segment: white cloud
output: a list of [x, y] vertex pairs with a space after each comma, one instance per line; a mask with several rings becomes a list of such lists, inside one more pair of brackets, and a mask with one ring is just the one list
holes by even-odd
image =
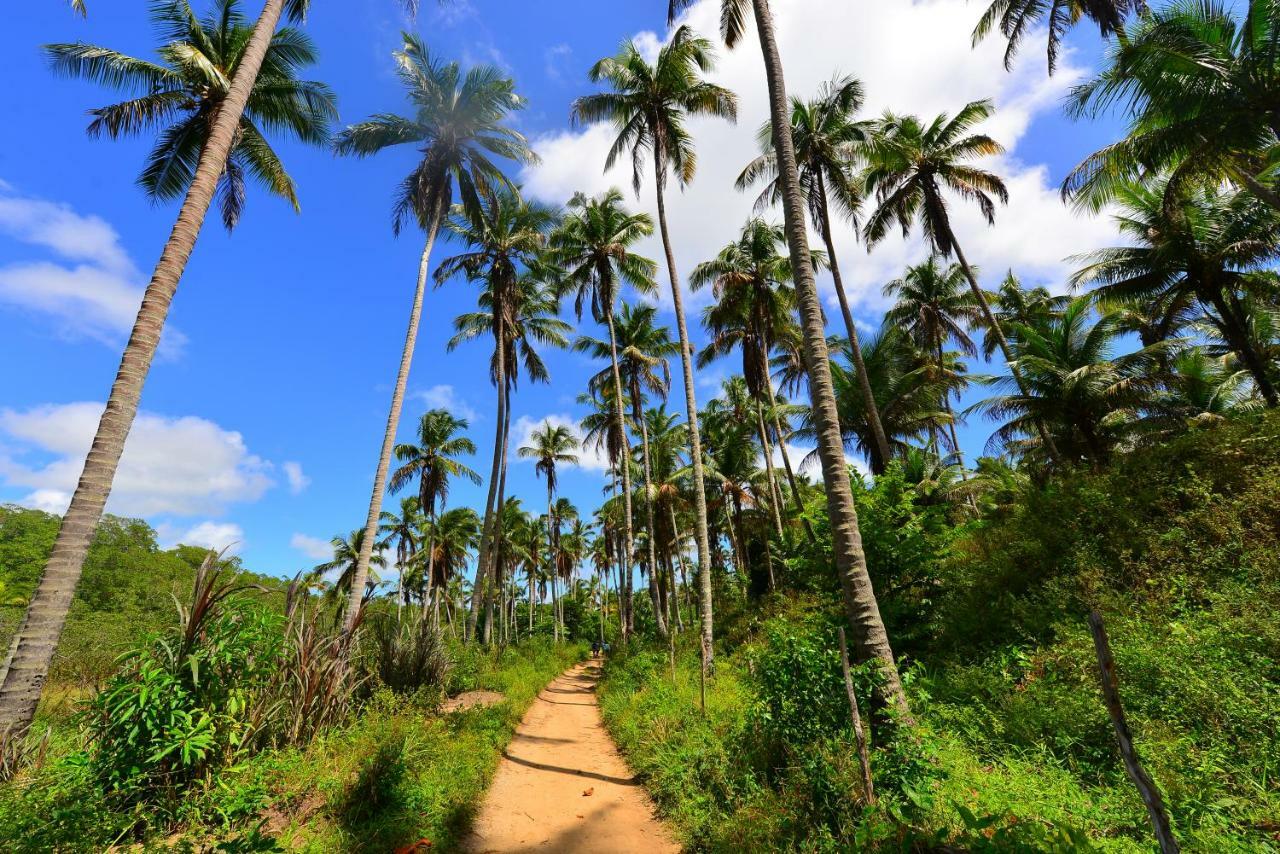
[[[1045, 75], [1042, 44], [1027, 44], [1013, 72], [1005, 72], [998, 38], [973, 48], [969, 38], [978, 12], [968, 0], [919, 0], [896, 3], [852, 3], [847, 0], [793, 0], [774, 9], [790, 95], [809, 97], [835, 73], [855, 75], [868, 93], [864, 116], [875, 117], [887, 109], [929, 117], [981, 98], [994, 98], [997, 115], [981, 129], [1006, 144], [1011, 154], [984, 164], [1007, 179], [1011, 204], [998, 212], [994, 230], [981, 222], [977, 210], [957, 202], [954, 209], [955, 228], [968, 256], [991, 281], [1011, 267], [1035, 281], [1059, 282], [1069, 270], [1063, 258], [1113, 241], [1114, 229], [1107, 217], [1079, 217], [1061, 203], [1046, 167], [1019, 161], [1016, 146], [1038, 113], [1056, 109], [1061, 96], [1084, 74], [1067, 53], [1053, 78]], [[711, 78], [738, 93], [740, 118], [736, 126], [719, 119], [696, 119], [689, 124], [699, 155], [699, 173], [688, 188], [668, 190], [668, 212], [679, 268], [683, 275], [731, 241], [751, 214], [756, 192], [738, 193], [733, 185], [742, 167], [757, 154], [754, 131], [768, 118], [767, 89], [754, 28], [734, 52], [719, 48], [719, 63]], [[624, 158], [607, 176], [599, 171], [616, 132], [608, 125], [595, 126], [549, 134], [534, 141], [543, 161], [521, 174], [525, 190], [546, 201], [562, 202], [578, 189], [595, 194], [612, 186], [630, 188], [630, 158]], [[841, 224], [834, 240], [854, 306], [882, 309], [881, 286], [927, 254], [923, 241], [892, 236], [868, 254], [849, 225]], [[711, 38], [718, 33], [719, 0], [699, 0], [681, 20]], [[642, 52], [653, 57], [665, 36], [646, 31], [635, 36]], [[656, 215], [651, 181], [647, 181], [635, 206]], [[656, 235], [640, 248], [652, 258], [662, 257]], [[912, 33], [910, 51], [885, 33]], [[830, 304], [835, 305], [829, 278], [820, 283]], [[701, 292], [686, 298], [692, 308], [709, 298]]]
[[290, 540], [290, 546], [312, 560], [320, 561], [332, 558], [333, 554], [332, 545], [328, 541], [300, 533], [294, 533]]
[[168, 547], [179, 545], [198, 546], [221, 552], [226, 549], [227, 554], [234, 554], [242, 550], [244, 545], [244, 531], [238, 524], [208, 520], [199, 523], [183, 531], [177, 531], [174, 526], [167, 524], [158, 525], [157, 530], [162, 542]]
[[311, 483], [311, 478], [305, 475], [300, 463], [293, 461], [285, 461], [281, 467], [285, 474], [286, 478], [291, 494], [297, 495], [304, 491]]
[[[169, 514], [179, 516], [220, 515], [229, 504], [256, 500], [274, 484], [268, 474], [272, 464], [249, 452], [241, 435], [197, 416], [169, 417], [141, 411], [137, 416], [127, 441], [108, 505], [109, 512], [131, 516]], [[74, 490], [104, 406], [98, 402], [42, 405], [25, 411], [0, 410], [0, 433], [7, 438], [6, 454], [0, 454], [0, 479], [7, 485], [34, 489], [24, 502], [34, 506], [57, 507]]]
[[[548, 421], [554, 426], [565, 426], [581, 443], [583, 434], [576, 418], [564, 413], [554, 413], [535, 418], [528, 416], [521, 416], [514, 421], [512, 428], [511, 457], [519, 461], [518, 448], [532, 443], [532, 434], [534, 430], [541, 429]], [[607, 456], [603, 450], [587, 449], [580, 448], [576, 453], [579, 460], [578, 466], [585, 470], [596, 472], [607, 472], [609, 468]]]
[[[18, 195], [9, 184], [0, 184], [0, 234], [50, 253], [58, 259], [42, 258], [19, 261], [0, 267], [0, 301], [20, 309], [52, 318], [58, 333], [72, 337], [84, 337], [114, 345], [122, 344], [131, 328], [143, 295], [145, 279], [126, 252], [114, 227], [97, 216], [80, 214], [64, 204]], [[163, 358], [177, 357], [186, 341], [185, 335], [174, 329], [166, 328], [159, 350]]]
[[446, 384], [438, 384], [427, 389], [414, 392], [410, 396], [423, 402], [428, 409], [445, 409], [456, 417], [464, 419], [472, 423], [479, 419], [480, 415], [473, 407], [459, 396], [454, 386]]
[[573, 52], [571, 47], [566, 43], [559, 43], [548, 48], [543, 52], [544, 66], [544, 72], [548, 78], [556, 82], [565, 82], [565, 67]]

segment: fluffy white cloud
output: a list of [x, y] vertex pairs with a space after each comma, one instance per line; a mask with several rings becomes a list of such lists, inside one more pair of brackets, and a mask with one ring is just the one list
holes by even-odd
[[300, 533], [294, 533], [290, 540], [290, 546], [308, 558], [317, 561], [330, 559], [333, 555], [333, 549], [331, 544], [325, 540]]
[[[96, 216], [80, 214], [66, 205], [20, 195], [8, 184], [0, 184], [0, 234], [52, 254], [57, 260], [46, 257], [19, 261], [0, 267], [0, 302], [51, 318], [60, 333], [73, 337], [85, 337], [115, 345], [122, 343], [131, 328], [145, 287], [145, 278], [131, 260], [112, 225]], [[161, 357], [172, 358], [179, 354], [186, 340], [180, 331], [167, 327], [161, 345]]]
[[[576, 418], [564, 413], [554, 413], [535, 418], [528, 416], [520, 416], [512, 424], [511, 454], [513, 459], [520, 460], [516, 454], [520, 447], [532, 444], [532, 432], [541, 428], [548, 422], [554, 426], [565, 426], [581, 443], [583, 434]], [[592, 448], [587, 448], [576, 451], [579, 461], [578, 466], [583, 469], [596, 472], [607, 472], [609, 468], [607, 457], [603, 451]]]
[[469, 422], [473, 423], [480, 417], [478, 412], [468, 403], [459, 396], [454, 386], [446, 384], [439, 384], [423, 390], [414, 392], [410, 396], [423, 402], [428, 409], [445, 409], [456, 417], [465, 419]]
[[[174, 515], [179, 516], [220, 515], [229, 504], [256, 500], [274, 484], [268, 473], [272, 464], [249, 452], [241, 435], [200, 417], [169, 417], [141, 411], [128, 438], [108, 506], [110, 512], [132, 516]], [[42, 405], [25, 411], [0, 410], [0, 432], [5, 438], [5, 452], [0, 455], [0, 477], [6, 485], [33, 489], [23, 502], [61, 511], [75, 486], [103, 409], [99, 402]]]
[[[926, 116], [955, 110], [968, 101], [991, 97], [998, 112], [982, 129], [1007, 145], [1011, 154], [985, 164], [1006, 178], [1011, 198], [1009, 206], [999, 211], [996, 229], [987, 228], [974, 208], [958, 204], [954, 208], [955, 229], [970, 259], [992, 280], [1011, 267], [1036, 281], [1059, 282], [1067, 271], [1064, 256], [1088, 250], [1114, 238], [1114, 229], [1106, 219], [1078, 216], [1061, 203], [1045, 167], [1017, 159], [1017, 144], [1038, 112], [1056, 109], [1061, 96], [1083, 73], [1068, 53], [1053, 79], [1044, 74], [1042, 43], [1025, 45], [1022, 60], [1011, 73], [1004, 71], [998, 39], [972, 49], [969, 37], [978, 12], [968, 0], [919, 0], [896, 3], [852, 3], [847, 0], [793, 0], [774, 9], [790, 95], [810, 96], [835, 73], [856, 75], [868, 94], [864, 115], [874, 117], [887, 109]], [[696, 119], [689, 125], [700, 156], [698, 175], [688, 188], [669, 190], [668, 212], [680, 271], [685, 273], [733, 239], [752, 211], [755, 192], [740, 193], [732, 186], [743, 166], [758, 153], [754, 131], [768, 119], [766, 83], [753, 27], [736, 51], [720, 50], [720, 61], [711, 78], [739, 95], [738, 126], [716, 119]], [[628, 157], [607, 175], [599, 172], [615, 133], [612, 127], [597, 124], [580, 130], [556, 132], [534, 140], [543, 162], [527, 169], [521, 178], [528, 192], [547, 201], [562, 202], [578, 189], [594, 194], [611, 186], [630, 187], [631, 175]], [[888, 238], [869, 255], [848, 224], [841, 224], [835, 239], [852, 300], [865, 309], [882, 308], [881, 285], [927, 254], [921, 239]], [[719, 0], [699, 0], [681, 20], [709, 37], [718, 33]], [[655, 55], [664, 35], [647, 32], [635, 36], [643, 53]], [[637, 207], [657, 214], [647, 174]], [[652, 258], [662, 257], [656, 236], [641, 249]], [[911, 33], [911, 50], [885, 33]], [[828, 280], [821, 282], [829, 301], [834, 299]], [[689, 301], [696, 305], [708, 297], [695, 293]]]
[[281, 467], [286, 477], [291, 494], [297, 495], [304, 491], [311, 483], [311, 478], [304, 473], [300, 463], [293, 461], [285, 461]]
[[169, 524], [157, 525], [157, 531], [161, 540], [167, 546], [183, 545], [204, 547], [220, 552], [225, 550], [229, 555], [242, 551], [244, 544], [244, 533], [242, 528], [234, 523], [206, 520], [184, 530], [180, 530]]

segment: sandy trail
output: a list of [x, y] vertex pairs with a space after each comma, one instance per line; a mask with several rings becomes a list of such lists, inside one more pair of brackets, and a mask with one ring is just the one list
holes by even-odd
[[595, 663], [584, 663], [568, 670], [544, 689], [529, 710], [505, 752], [464, 850], [478, 854], [493, 852], [680, 852], [671, 832], [654, 817], [654, 805], [626, 765], [604, 727], [595, 692], [601, 669]]

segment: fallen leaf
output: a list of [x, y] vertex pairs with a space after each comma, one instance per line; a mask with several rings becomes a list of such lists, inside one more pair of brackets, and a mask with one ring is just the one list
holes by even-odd
[[593, 795], [594, 787], [586, 789], [583, 793], [583, 797], [587, 797]]

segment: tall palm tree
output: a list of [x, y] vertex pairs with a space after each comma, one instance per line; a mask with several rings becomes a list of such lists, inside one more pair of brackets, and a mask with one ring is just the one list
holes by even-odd
[[[1070, 296], [1055, 296], [1044, 286], [1025, 288], [1011, 269], [995, 291], [986, 295], [993, 314], [1002, 329], [1007, 331], [1007, 339], [1016, 344], [1016, 328], [1020, 326], [1035, 327], [1041, 323], [1049, 321], [1056, 314], [1061, 312], [1070, 300]], [[981, 351], [984, 358], [990, 360], [999, 344], [993, 336], [984, 336], [981, 343]]]
[[[570, 201], [568, 214], [550, 241], [557, 262], [565, 267], [565, 282], [575, 293], [575, 312], [580, 320], [584, 305], [588, 305], [595, 320], [608, 328], [608, 348], [595, 356], [609, 358], [617, 434], [622, 442], [621, 455], [630, 456], [623, 406], [623, 395], [615, 320], [615, 308], [623, 285], [628, 284], [639, 293], [646, 296], [656, 293], [656, 262], [630, 251], [635, 243], [653, 233], [653, 222], [646, 214], [630, 214], [623, 206], [621, 192], [612, 188], [597, 198], [588, 199], [579, 194]], [[622, 466], [625, 546], [621, 553], [623, 574], [630, 575], [630, 559], [634, 546], [631, 503], [632, 495], [629, 466]], [[652, 527], [652, 507], [647, 498], [646, 509]], [[575, 346], [581, 350], [584, 344], [581, 338]], [[666, 628], [659, 622], [660, 632]]]
[[498, 394], [494, 452], [480, 544], [476, 584], [473, 589], [473, 606], [468, 616], [467, 637], [473, 638], [480, 605], [487, 593], [491, 544], [501, 531], [497, 512], [503, 506], [510, 416], [509, 395], [522, 362], [534, 381], [546, 381], [547, 371], [536, 350], [537, 343], [566, 346], [568, 325], [555, 318], [559, 308], [558, 283], [546, 283], [543, 274], [547, 272], [538, 262], [549, 233], [557, 223], [557, 212], [545, 206], [523, 200], [512, 191], [503, 191], [482, 202], [477, 212], [460, 211], [451, 219], [451, 228], [467, 249], [445, 260], [435, 273], [438, 282], [460, 273], [483, 286], [478, 299], [480, 310], [460, 317], [454, 322], [458, 332], [450, 343], [450, 349], [462, 341], [490, 334], [495, 342], [490, 375]]
[[[397, 493], [416, 480], [418, 487], [418, 506], [425, 515], [429, 529], [434, 526], [438, 507], [443, 507], [447, 503], [451, 478], [462, 477], [476, 484], [480, 484], [480, 475], [456, 458], [461, 455], [473, 455], [477, 447], [469, 437], [456, 435], [469, 427], [468, 422], [443, 409], [432, 409], [422, 415], [418, 427], [417, 444], [407, 443], [397, 445], [394, 450], [401, 465], [390, 475], [389, 492]], [[433, 565], [434, 549], [428, 541], [426, 575], [428, 596], [434, 596], [433, 580], [435, 576]]]
[[1047, 49], [1048, 68], [1051, 75], [1055, 71], [1062, 41], [1068, 29], [1086, 17], [1097, 26], [1100, 35], [1104, 38], [1123, 32], [1125, 22], [1131, 15], [1147, 13], [1147, 0], [993, 0], [974, 27], [973, 40], [975, 45], [986, 37], [995, 26], [1007, 41], [1004, 63], [1006, 69], [1010, 69], [1018, 48], [1025, 37], [1046, 23], [1048, 32]]
[[1172, 209], [1165, 181], [1159, 180], [1118, 189], [1116, 223], [1130, 245], [1104, 249], [1080, 257], [1087, 264], [1071, 278], [1073, 286], [1095, 285], [1094, 297], [1106, 301], [1138, 301], [1149, 306], [1148, 315], [1166, 314], [1164, 307], [1181, 305], [1184, 297], [1192, 297], [1207, 311], [1214, 312], [1227, 345], [1246, 368], [1269, 408], [1280, 404], [1274, 361], [1265, 356], [1251, 332], [1246, 299], [1251, 292], [1275, 292], [1276, 276], [1272, 268], [1280, 252], [1280, 215], [1246, 192], [1227, 189], [1204, 189], [1178, 196]]
[[397, 617], [399, 621], [406, 592], [406, 578], [410, 572], [419, 548], [422, 544], [419, 535], [422, 527], [429, 523], [422, 517], [420, 499], [414, 495], [401, 499], [399, 515], [385, 510], [380, 515], [379, 533], [386, 534], [385, 544], [394, 545], [396, 552], [396, 565], [398, 570], [397, 587]]
[[[265, 0], [263, 10], [249, 35], [234, 69], [224, 70], [232, 76], [219, 110], [214, 111], [205, 144], [198, 150], [197, 163], [175, 223], [146, 290], [78, 482], [36, 590], [10, 648], [0, 687], [0, 732], [18, 736], [29, 728], [97, 525], [101, 517], [140, 398], [177, 287], [239, 135], [241, 119], [253, 93], [279, 21], [286, 11], [295, 21], [304, 17], [309, 0]], [[132, 79], [141, 84], [150, 81], [145, 69], [132, 67], [138, 77], [131, 78], [121, 55], [109, 54], [87, 64], [104, 79]]]
[[1280, 194], [1274, 170], [1274, 152], [1280, 141], [1280, 74], [1275, 46], [1280, 42], [1280, 7], [1275, 0], [1250, 0], [1242, 17], [1234, 5], [1216, 0], [1178, 0], [1153, 11], [1110, 47], [1107, 64], [1096, 78], [1076, 87], [1069, 98], [1069, 113], [1094, 116], [1118, 106], [1129, 121], [1128, 133], [1120, 140], [1087, 157], [1063, 182], [1063, 195], [1095, 210], [1104, 206], [1121, 185], [1165, 171], [1169, 174], [1168, 190], [1172, 196], [1189, 183], [1213, 188], [1225, 180], [1238, 184], [1273, 207], [1280, 210]]
[[[968, 164], [973, 157], [1001, 154], [1005, 148], [987, 135], [968, 132], [995, 112], [990, 100], [968, 102], [953, 118], [941, 113], [927, 125], [915, 116], [885, 116], [868, 151], [869, 164], [865, 178], [867, 189], [876, 193], [877, 207], [864, 225], [864, 239], [869, 248], [883, 239], [894, 224], [900, 226], [905, 237], [918, 221], [934, 252], [944, 257], [954, 256], [970, 285], [988, 335], [995, 337], [1017, 383], [1022, 382], [1008, 342], [953, 231], [944, 189], [964, 200], [976, 203], [988, 224], [994, 224], [995, 202], [1007, 203], [1008, 193], [1003, 181], [995, 174]], [[1041, 438], [1051, 459], [1056, 458], [1051, 434], [1046, 430]]]
[[713, 623], [707, 520], [701, 442], [698, 424], [692, 353], [665, 206], [665, 189], [671, 174], [682, 187], [693, 179], [696, 169], [696, 152], [685, 125], [690, 116], [714, 116], [736, 121], [737, 99], [731, 91], [702, 79], [714, 66], [715, 56], [710, 42], [682, 26], [659, 52], [653, 64], [647, 62], [635, 41], [627, 41], [616, 56], [600, 60], [589, 72], [590, 81], [606, 83], [610, 90], [577, 98], [570, 114], [575, 123], [610, 121], [619, 131], [606, 160], [606, 171], [628, 151], [633, 161], [633, 185], [638, 195], [641, 184], [641, 167], [647, 152], [652, 158], [659, 227], [671, 289], [681, 354], [694, 483], [704, 666], [711, 663]]
[[[655, 515], [650, 440], [647, 421], [642, 417], [646, 394], [653, 394], [665, 400], [670, 388], [670, 375], [668, 360], [679, 352], [678, 344], [671, 340], [668, 328], [656, 324], [657, 307], [646, 304], [625, 304], [608, 342], [582, 335], [575, 344], [576, 349], [590, 354], [595, 358], [617, 358], [616, 367], [596, 374], [588, 381], [591, 387], [599, 389], [609, 382], [617, 380], [617, 391], [621, 396], [616, 409], [621, 412], [623, 399], [630, 402], [632, 424], [640, 431], [645, 500], [648, 562], [651, 571], [656, 564], [656, 546], [651, 532], [655, 530]], [[665, 637], [667, 626], [655, 600], [656, 626], [661, 636]], [[650, 593], [652, 599], [658, 595], [656, 583], [650, 570]], [[624, 465], [623, 495], [629, 490], [629, 478]]]
[[[977, 356], [977, 347], [967, 331], [980, 322], [981, 314], [970, 293], [965, 292], [964, 272], [955, 264], [943, 267], [935, 256], [928, 261], [908, 267], [903, 276], [888, 283], [884, 288], [884, 294], [897, 300], [885, 317], [886, 321], [897, 325], [907, 333], [918, 347], [932, 359], [935, 370], [942, 372], [946, 367], [945, 348], [952, 341], [968, 356]], [[951, 419], [949, 427], [952, 452], [959, 454], [960, 450], [949, 390], [941, 402]]]
[[[811, 220], [823, 238], [834, 286], [855, 360], [860, 359], [861, 348], [836, 254], [831, 227], [832, 210], [858, 224], [858, 211], [864, 196], [852, 172], [860, 148], [870, 138], [871, 124], [853, 117], [863, 104], [863, 84], [851, 77], [840, 77], [823, 84], [817, 99], [807, 101], [792, 97], [790, 122], [800, 184]], [[746, 166], [736, 182], [739, 190], [763, 180], [769, 181], [756, 202], [757, 211], [780, 201], [781, 185], [777, 176], [777, 157], [773, 142], [772, 125], [767, 122], [758, 133], [762, 153]], [[880, 426], [874, 398], [864, 367], [855, 362], [866, 402], [866, 408], [883, 458], [889, 458], [889, 449]]]
[[[200, 152], [209, 141], [213, 115], [221, 108], [253, 30], [234, 0], [219, 0], [210, 16], [201, 21], [185, 0], [152, 3], [152, 21], [164, 43], [159, 50], [159, 64], [82, 42], [44, 46], [54, 73], [106, 84], [138, 95], [122, 102], [90, 110], [89, 136], [117, 138], [154, 132], [158, 136], [137, 182], [152, 200], [168, 201], [182, 196], [191, 185]], [[298, 79], [299, 71], [318, 62], [314, 45], [302, 31], [287, 26], [274, 33], [239, 123], [237, 137], [218, 182], [217, 195], [224, 225], [230, 232], [239, 221], [245, 204], [247, 178], [252, 178], [299, 210], [296, 186], [262, 130], [283, 132], [309, 144], [327, 145], [330, 122], [337, 118], [336, 97], [325, 84]]]
[[[541, 428], [535, 428], [530, 435], [530, 444], [518, 448], [518, 455], [523, 458], [535, 460], [535, 472], [547, 482], [548, 552], [553, 556], [556, 552], [556, 541], [559, 529], [559, 522], [554, 511], [554, 502], [558, 481], [558, 465], [577, 465], [579, 459], [576, 453], [580, 446], [579, 440], [566, 426], [553, 424], [548, 419]], [[559, 625], [557, 621], [554, 638], [559, 639]], [[555, 588], [553, 580], [553, 613], [556, 608], [554, 600]]]
[[[501, 192], [514, 193], [514, 189], [492, 157], [530, 164], [536, 160], [523, 135], [503, 124], [513, 112], [524, 107], [524, 99], [514, 92], [514, 82], [493, 66], [475, 66], [464, 74], [457, 63], [439, 63], [418, 37], [405, 32], [403, 48], [394, 54], [400, 79], [416, 112], [412, 118], [383, 113], [343, 131], [334, 149], [339, 153], [367, 156], [404, 143], [418, 146], [423, 155], [414, 169], [402, 182], [393, 209], [393, 230], [397, 233], [410, 216], [426, 231], [426, 243], [421, 256], [405, 340], [373, 484], [366, 529], [375, 530], [416, 342], [432, 250], [439, 227], [450, 209], [456, 191], [463, 209], [473, 218], [481, 217], [484, 198]], [[353, 628], [349, 615], [347, 632]]]
[[[366, 533], [364, 529], [356, 529], [346, 537], [336, 536], [330, 541], [335, 554], [332, 559], [317, 565], [310, 572], [311, 577], [318, 579], [326, 573], [338, 570], [338, 574], [328, 592], [329, 597], [336, 600], [340, 608], [349, 607], [349, 592], [357, 576], [357, 568]], [[374, 569], [369, 572], [361, 585], [359, 596], [355, 597], [356, 609], [381, 581], [377, 570], [385, 567], [387, 562], [383, 552], [387, 543], [375, 540], [370, 549], [370, 564]]]
[[[783, 68], [768, 0], [721, 0], [721, 36], [731, 49], [744, 37], [748, 16], [754, 17], [767, 79], [771, 124], [776, 153], [780, 194], [795, 283], [813, 411], [817, 428], [818, 452], [821, 459], [836, 562], [840, 577], [846, 611], [852, 627], [855, 650], [861, 659], [877, 661], [881, 675], [880, 694], [908, 720], [909, 709], [867, 568], [840, 432], [828, 354], [823, 313], [817, 291], [807, 235], [804, 200], [788, 113], [788, 102]], [[673, 17], [692, 0], [670, 0], [669, 17]]]
[[430, 563], [433, 568], [434, 577], [428, 579], [428, 585], [436, 591], [432, 604], [434, 621], [438, 625], [442, 599], [448, 604], [447, 616], [451, 615], [452, 603], [456, 599], [450, 593], [453, 583], [460, 578], [478, 542], [480, 522], [478, 515], [470, 508], [462, 507], [445, 511], [430, 525], [427, 538], [431, 543]]

